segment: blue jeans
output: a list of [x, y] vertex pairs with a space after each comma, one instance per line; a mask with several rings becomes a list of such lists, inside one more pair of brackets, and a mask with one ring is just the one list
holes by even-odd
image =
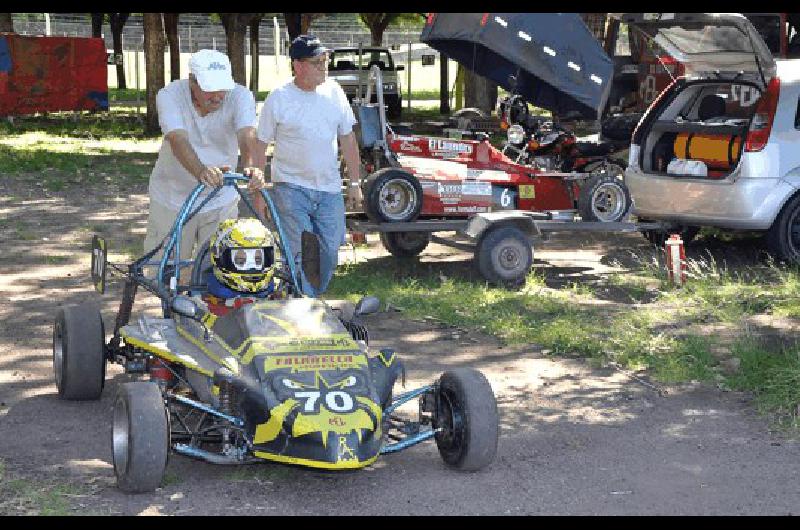
[[[345, 208], [342, 194], [319, 191], [284, 182], [274, 183], [271, 195], [280, 218], [281, 228], [286, 239], [285, 244], [290, 254], [286, 259], [292, 259], [304, 293], [314, 298], [326, 290], [338, 263], [338, 248], [345, 242]], [[317, 291], [308, 282], [302, 272], [300, 252], [301, 248], [301, 234], [305, 230], [318, 235], [320, 242], [320, 287]]]

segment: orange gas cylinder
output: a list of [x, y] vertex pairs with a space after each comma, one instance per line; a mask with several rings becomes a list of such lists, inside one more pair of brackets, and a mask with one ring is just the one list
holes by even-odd
[[682, 159], [703, 161], [710, 169], [725, 170], [732, 170], [738, 162], [743, 137], [735, 135], [725, 135], [681, 133], [676, 136], [674, 144], [674, 151], [676, 156]]

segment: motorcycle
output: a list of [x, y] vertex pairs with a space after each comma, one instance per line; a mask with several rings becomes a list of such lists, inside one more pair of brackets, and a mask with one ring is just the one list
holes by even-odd
[[499, 126], [507, 131], [507, 140], [503, 149], [503, 153], [514, 159], [516, 163], [530, 165], [544, 170], [571, 173], [588, 173], [594, 175], [606, 175], [621, 177], [625, 169], [625, 163], [621, 160], [611, 157], [623, 147], [613, 142], [587, 142], [579, 141], [573, 132], [554, 122], [550, 117], [531, 115], [526, 101], [519, 95], [510, 95], [498, 98], [497, 113], [501, 121]]

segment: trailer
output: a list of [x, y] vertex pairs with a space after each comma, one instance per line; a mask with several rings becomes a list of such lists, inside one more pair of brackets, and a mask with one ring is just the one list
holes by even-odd
[[[517, 287], [523, 284], [533, 265], [534, 247], [545, 240], [553, 233], [600, 232], [654, 232], [667, 233], [672, 227], [660, 222], [637, 222], [627, 221], [613, 222], [583, 221], [561, 218], [557, 212], [536, 212], [520, 210], [477, 213], [468, 219], [429, 219], [406, 222], [374, 222], [362, 214], [348, 214], [346, 221], [347, 229], [355, 233], [378, 233], [382, 244], [390, 254], [400, 258], [407, 258], [419, 255], [431, 242], [473, 253], [473, 260], [482, 277], [491, 283], [508, 287]], [[442, 237], [434, 234], [443, 232], [456, 232], [456, 237]]]

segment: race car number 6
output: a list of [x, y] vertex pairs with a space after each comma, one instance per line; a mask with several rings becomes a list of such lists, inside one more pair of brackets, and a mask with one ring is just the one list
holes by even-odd
[[500, 202], [502, 207], [506, 208], [506, 207], [510, 206], [512, 201], [512, 197], [509, 191], [509, 188], [504, 188], [501, 194]]
[[[335, 412], [345, 412], [353, 409], [353, 401], [350, 395], [345, 392], [339, 391], [332, 391], [325, 394], [325, 403], [328, 409]], [[304, 412], [314, 412], [316, 403], [322, 394], [318, 391], [304, 391], [295, 393], [295, 397], [306, 400], [304, 407]]]

